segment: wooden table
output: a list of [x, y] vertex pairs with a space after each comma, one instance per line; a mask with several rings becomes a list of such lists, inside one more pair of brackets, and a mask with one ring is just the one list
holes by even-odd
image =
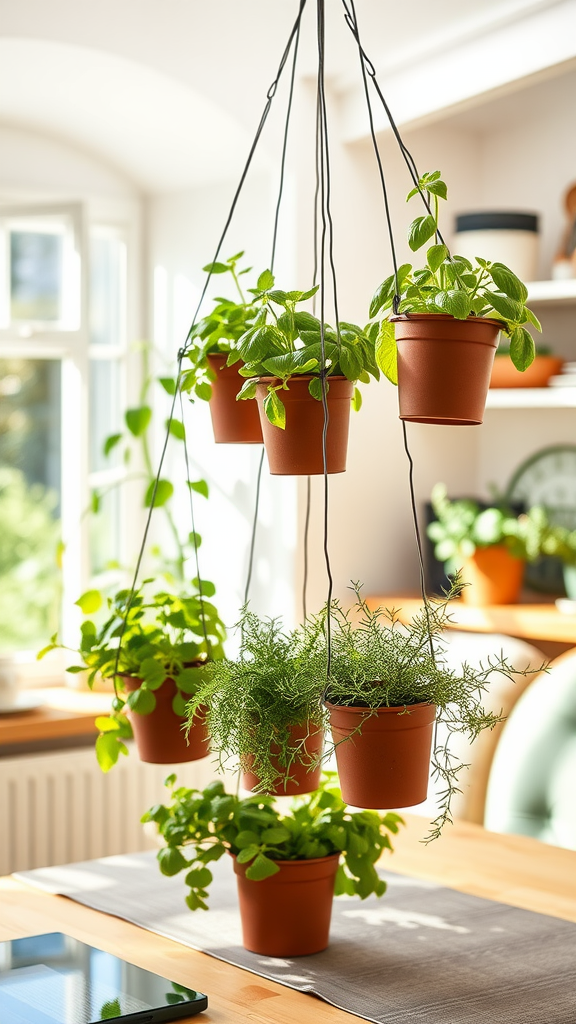
[[[218, 1024], [350, 1024], [352, 1016], [307, 995], [299, 993], [152, 934], [126, 922], [82, 906], [67, 899], [42, 893], [10, 878], [0, 879], [0, 941], [58, 929], [185, 985], [208, 993], [210, 1007], [207, 1013], [188, 1021], [209, 1021]], [[463, 891], [576, 922], [576, 852], [546, 846], [533, 839], [485, 832], [481, 827], [461, 822], [447, 829], [440, 840], [426, 847], [419, 842], [426, 830], [425, 819], [407, 815], [407, 826], [395, 840], [396, 851], [393, 857], [385, 857], [383, 863], [397, 871], [436, 881]]]
[[0, 753], [5, 755], [14, 753], [23, 746], [46, 747], [47, 744], [56, 745], [72, 738], [85, 737], [94, 738], [96, 730], [94, 722], [97, 715], [107, 714], [110, 708], [112, 695], [107, 693], [94, 693], [77, 691], [63, 686], [61, 687], [48, 687], [32, 691], [24, 690], [24, 694], [33, 694], [43, 701], [41, 706], [33, 710], [0, 715]]
[[[451, 602], [449, 609], [451, 618], [450, 628], [483, 633], [500, 633], [532, 641], [548, 656], [554, 657], [563, 651], [576, 646], [576, 615], [562, 614], [553, 603], [522, 603], [514, 605], [494, 605], [483, 607], [475, 607], [465, 604], [461, 599]], [[369, 608], [400, 608], [400, 620], [408, 623], [422, 606], [422, 597], [393, 595], [373, 595], [366, 598]]]

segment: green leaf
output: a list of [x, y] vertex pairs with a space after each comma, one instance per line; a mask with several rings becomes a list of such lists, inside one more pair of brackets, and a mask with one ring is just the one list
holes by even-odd
[[128, 707], [133, 711], [141, 715], [147, 715], [153, 712], [156, 706], [156, 699], [152, 691], [143, 687], [139, 688], [128, 695], [127, 703]]
[[378, 367], [391, 382], [396, 385], [398, 384], [397, 355], [397, 350], [395, 336], [394, 324], [389, 321], [385, 320], [381, 324], [375, 348], [375, 356]]
[[243, 400], [254, 399], [256, 395], [257, 386], [259, 382], [259, 377], [252, 377], [245, 380], [240, 391], [236, 396], [236, 400]]
[[201, 479], [194, 482], [190, 482], [189, 485], [190, 489], [200, 494], [208, 500], [209, 494], [209, 488], [207, 482]]
[[542, 327], [540, 322], [531, 309], [524, 307], [524, 312], [526, 316], [527, 321], [529, 322], [540, 332], [542, 331]]
[[510, 338], [510, 357], [517, 370], [524, 371], [533, 362], [535, 355], [535, 346], [533, 338], [527, 329], [523, 327], [515, 327], [511, 333]]
[[184, 718], [186, 714], [186, 707], [187, 701], [178, 690], [172, 700], [172, 709], [175, 715], [178, 717]]
[[241, 849], [237, 856], [238, 863], [248, 863], [254, 859], [259, 853], [259, 846], [254, 844], [250, 844]]
[[285, 429], [286, 423], [286, 414], [285, 407], [275, 391], [270, 391], [264, 399], [263, 406], [265, 414], [270, 422], [281, 429]]
[[159, 851], [157, 857], [162, 874], [171, 877], [188, 867], [188, 862], [179, 850], [173, 847], [167, 847]]
[[268, 291], [273, 288], [274, 284], [274, 277], [270, 270], [266, 270], [258, 276], [257, 285], [258, 290], [263, 291]]
[[154, 507], [159, 507], [163, 505], [172, 497], [174, 490], [173, 485], [169, 480], [161, 479], [156, 482], [152, 481], [147, 489], [144, 502], [144, 507], [150, 508], [154, 500]]
[[342, 371], [349, 381], [353, 382], [357, 380], [362, 370], [362, 356], [357, 346], [351, 346], [342, 344], [339, 360]]
[[503, 295], [488, 290], [484, 290], [484, 294], [487, 300], [492, 306], [505, 320], [518, 323], [523, 323], [527, 318], [525, 312], [525, 308], [522, 303]]
[[259, 881], [271, 876], [279, 872], [279, 866], [263, 854], [259, 853], [251, 865], [246, 869], [246, 878], [255, 881]]
[[96, 590], [89, 590], [82, 594], [81, 597], [74, 603], [82, 609], [83, 614], [91, 614], [98, 611], [102, 607], [103, 601], [101, 593]]
[[228, 265], [221, 262], [217, 261], [210, 263], [203, 267], [203, 272], [214, 274], [218, 274], [227, 273], [230, 269]]
[[128, 428], [135, 437], [141, 436], [146, 430], [150, 422], [152, 415], [152, 410], [146, 405], [141, 407], [127, 410], [125, 414], [125, 421]]
[[437, 272], [436, 271], [448, 256], [448, 249], [446, 245], [442, 244], [438, 244], [430, 247], [427, 252], [427, 263], [433, 273]]
[[268, 845], [276, 845], [284, 842], [290, 839], [290, 832], [284, 826], [275, 826], [263, 831], [261, 835], [261, 841]]
[[436, 233], [436, 223], [433, 216], [430, 214], [416, 218], [409, 227], [408, 238], [409, 246], [412, 251], [417, 251], [430, 238]]
[[121, 723], [116, 718], [109, 716], [108, 717], [102, 716], [98, 716], [95, 720], [95, 726], [99, 731], [104, 733], [115, 732], [119, 732], [121, 728]]
[[94, 514], [98, 514], [100, 510], [101, 505], [101, 501], [99, 493], [94, 489], [91, 494], [90, 504], [91, 510]]
[[158, 378], [159, 382], [167, 393], [172, 396], [176, 393], [176, 384], [175, 380], [169, 377], [161, 377], [163, 378]]
[[103, 453], [106, 457], [120, 441], [122, 438], [122, 433], [117, 433], [107, 437], [104, 443], [103, 448]]
[[216, 587], [212, 582], [194, 577], [192, 584], [202, 595], [209, 598], [214, 596], [216, 592]]
[[439, 292], [435, 297], [435, 301], [438, 306], [447, 313], [457, 319], [464, 320], [470, 315], [470, 300], [467, 292], [461, 289], [450, 289], [444, 292]]
[[145, 683], [148, 688], [152, 690], [158, 689], [162, 684], [166, 678], [166, 671], [163, 665], [153, 657], [148, 657], [141, 661], [139, 669], [139, 675]]
[[241, 850], [249, 846], [255, 846], [257, 847], [260, 841], [259, 835], [255, 831], [243, 829], [239, 832], [235, 840], [235, 846], [240, 850]]
[[202, 381], [197, 384], [196, 385], [194, 390], [197, 397], [203, 401], [210, 401], [212, 394], [212, 387], [208, 382]]
[[166, 426], [169, 431], [171, 435], [182, 441], [185, 441], [185, 429], [183, 423], [179, 420], [174, 418], [166, 422]]
[[[309, 392], [313, 398], [319, 401], [322, 401], [322, 383], [320, 378], [316, 377], [309, 382], [308, 388]], [[326, 380], [326, 391], [328, 391], [328, 383]]]
[[200, 889], [204, 889], [212, 882], [213, 878], [212, 872], [207, 867], [204, 866], [191, 869], [185, 877], [185, 884], [192, 888]]
[[494, 263], [489, 268], [489, 272], [498, 289], [511, 298], [523, 304], [529, 295], [527, 289], [520, 279], [507, 267], [500, 263]]
[[361, 408], [362, 404], [362, 395], [359, 389], [355, 386], [352, 401], [352, 407], [355, 412], [359, 412]]
[[116, 764], [123, 745], [119, 743], [115, 733], [102, 733], [96, 738], [95, 748], [96, 756], [99, 766], [105, 774]]
[[57, 644], [51, 643], [42, 648], [36, 655], [36, 660], [41, 660], [47, 654], [51, 651], [57, 648]]

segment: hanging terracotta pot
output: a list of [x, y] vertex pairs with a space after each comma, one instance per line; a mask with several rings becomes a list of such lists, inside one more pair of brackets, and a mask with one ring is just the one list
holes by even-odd
[[356, 807], [378, 809], [412, 806], [425, 800], [427, 795], [432, 736], [437, 707], [428, 703], [396, 707], [382, 707], [371, 713], [364, 707], [327, 704], [335, 749], [343, 801]]
[[[319, 787], [321, 774], [321, 763], [310, 769], [310, 764], [318, 758], [322, 751], [324, 734], [322, 730], [305, 723], [290, 727], [290, 746], [297, 746], [303, 741], [300, 751], [300, 757], [296, 757], [289, 766], [283, 765], [276, 756], [271, 757], [273, 766], [280, 776], [275, 786], [266, 792], [270, 795], [279, 796], [292, 796], [312, 792]], [[243, 773], [242, 784], [245, 789], [252, 790], [258, 786], [260, 779], [250, 769]], [[273, 745], [271, 753], [275, 755], [280, 749]], [[250, 763], [254, 762], [252, 757]]]
[[518, 602], [524, 574], [525, 563], [522, 559], [514, 557], [504, 545], [492, 545], [477, 548], [473, 555], [465, 560], [461, 572], [463, 582], [467, 584], [462, 591], [462, 600], [468, 605], [477, 607], [498, 604], [514, 604]]
[[210, 367], [216, 375], [216, 380], [212, 382], [212, 396], [209, 403], [214, 435], [216, 443], [263, 444], [262, 433], [257, 407], [253, 401], [237, 401], [236, 397], [242, 387], [243, 379], [238, 372], [239, 363], [226, 367], [226, 354], [215, 354], [206, 356]]
[[[270, 472], [273, 475], [318, 475], [323, 473], [323, 461], [322, 438], [324, 419], [323, 403], [309, 395], [308, 386], [313, 377], [296, 375], [289, 380], [289, 390], [280, 390], [279, 395], [286, 409], [286, 428], [282, 429], [270, 423], [263, 409], [263, 403], [268, 391], [267, 384], [279, 382], [277, 378], [261, 378], [256, 390], [256, 397]], [[327, 401], [329, 418], [326, 440], [327, 470], [330, 474], [345, 472], [348, 439], [350, 411], [354, 385], [343, 376], [329, 377]]]
[[501, 323], [488, 318], [470, 317], [466, 320], [458, 320], [448, 315], [415, 313], [390, 318], [395, 324], [398, 359], [399, 414], [401, 419], [416, 422], [456, 425], [473, 425], [482, 423], [486, 399]]
[[328, 945], [334, 888], [339, 856], [335, 854], [327, 857], [304, 860], [276, 861], [280, 872], [261, 881], [246, 879], [246, 865], [240, 864], [234, 856], [234, 871], [236, 872], [244, 948], [264, 956], [285, 957], [310, 955], [324, 950]]
[[[146, 716], [126, 708], [126, 714], [132, 727], [140, 759], [145, 762], [157, 764], [176, 764], [201, 759], [209, 754], [209, 736], [203, 716], [197, 714], [187, 740], [183, 726], [186, 720], [173, 711], [172, 702], [177, 690], [174, 680], [168, 677], [154, 693], [156, 700], [156, 708]], [[129, 693], [138, 689], [142, 681], [137, 678], [129, 676], [121, 676], [122, 684]]]

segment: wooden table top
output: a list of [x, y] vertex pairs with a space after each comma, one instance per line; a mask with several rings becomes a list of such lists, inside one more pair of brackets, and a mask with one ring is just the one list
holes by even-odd
[[[576, 615], [562, 614], [553, 603], [529, 603], [513, 605], [494, 605], [483, 607], [472, 607], [459, 600], [455, 600], [450, 604], [451, 628], [484, 633], [499, 633], [535, 641], [550, 641], [576, 645]], [[400, 609], [400, 621], [408, 622], [422, 606], [422, 597], [392, 595], [372, 595], [366, 598], [368, 606], [374, 610], [379, 607]]]
[[[145, 931], [122, 920], [94, 911], [70, 900], [37, 891], [11, 878], [0, 879], [0, 941], [58, 929], [171, 979], [209, 994], [209, 1012], [187, 1021], [204, 1021], [220, 1024], [350, 1024], [351, 1016], [311, 996], [292, 990]], [[554, 848], [529, 838], [494, 834], [466, 822], [447, 828], [441, 839], [425, 847], [420, 841], [426, 830], [425, 819], [407, 814], [407, 826], [395, 840], [396, 852], [382, 861], [394, 870], [435, 881], [467, 892], [576, 922], [576, 852]]]
[[62, 686], [22, 691], [44, 702], [33, 710], [0, 714], [0, 749], [11, 746], [48, 740], [54, 740], [95, 734], [95, 716], [109, 712], [112, 694], [84, 692], [78, 691]]

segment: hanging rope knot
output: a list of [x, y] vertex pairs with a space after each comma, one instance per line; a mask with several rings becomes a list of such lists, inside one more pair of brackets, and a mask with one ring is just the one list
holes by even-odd
[[177, 357], [178, 363], [181, 363], [187, 352], [187, 351], [186, 347], [181, 347], [178, 352]]
[[400, 294], [396, 293], [393, 298], [392, 306], [394, 315], [397, 316], [399, 312], [399, 307], [401, 299]]

